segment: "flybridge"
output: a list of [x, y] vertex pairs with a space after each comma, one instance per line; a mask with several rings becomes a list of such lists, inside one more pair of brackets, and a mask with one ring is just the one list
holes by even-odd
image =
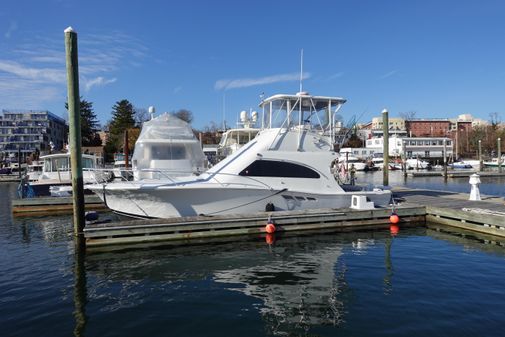
[[260, 107], [263, 108], [263, 115], [262, 128], [290, 128], [299, 127], [308, 128], [321, 133], [330, 137], [333, 144], [335, 137], [334, 133], [335, 117], [341, 107], [347, 101], [341, 97], [318, 96], [312, 96], [306, 92], [300, 92], [294, 95], [282, 94], [275, 95], [267, 98], [260, 103]]

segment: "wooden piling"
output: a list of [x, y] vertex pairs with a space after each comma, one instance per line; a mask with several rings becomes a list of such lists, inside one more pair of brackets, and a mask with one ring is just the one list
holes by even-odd
[[501, 174], [502, 170], [502, 166], [501, 149], [501, 138], [498, 138], [497, 141], [497, 145], [498, 163], [498, 170]]
[[478, 150], [479, 166], [479, 171], [481, 172], [483, 169], [482, 151], [482, 142], [480, 139], [478, 142]]
[[443, 142], [443, 163], [444, 175], [443, 173], [444, 179], [448, 180], [447, 179], [448, 175], [447, 164], [447, 139], [444, 139]]
[[85, 224], [85, 209], [82, 168], [81, 133], [80, 122], [80, 107], [78, 62], [77, 33], [70, 27], [64, 30], [65, 36], [66, 63], [69, 119], [69, 141], [70, 151], [73, 200], [73, 212], [74, 236], [82, 236], [83, 231]]
[[18, 173], [20, 180], [22, 176], [21, 167], [21, 151], [19, 147], [19, 144], [18, 147]]
[[383, 185], [388, 187], [389, 183], [389, 124], [388, 113], [387, 109], [382, 110], [383, 120]]

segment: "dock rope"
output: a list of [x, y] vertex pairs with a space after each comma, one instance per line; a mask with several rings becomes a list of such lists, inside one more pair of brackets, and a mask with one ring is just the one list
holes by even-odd
[[474, 208], [462, 208], [463, 211], [475, 213], [480, 214], [491, 215], [500, 216], [504, 216], [505, 218], [505, 212], [489, 210], [488, 209]]

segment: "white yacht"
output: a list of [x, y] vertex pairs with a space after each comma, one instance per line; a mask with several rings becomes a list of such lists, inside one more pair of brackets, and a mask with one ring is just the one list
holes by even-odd
[[217, 154], [218, 158], [222, 159], [236, 152], [243, 146], [249, 142], [254, 139], [261, 129], [254, 126], [257, 121], [258, 115], [256, 111], [254, 111], [249, 114], [245, 111], [240, 112], [240, 118], [242, 126], [241, 128], [227, 129], [222, 135], [221, 140], [217, 148]]
[[[62, 186], [68, 186], [72, 184], [71, 177], [70, 153], [60, 153], [41, 156], [40, 158], [43, 162], [43, 169], [37, 181], [30, 182], [30, 185], [36, 196], [46, 196], [51, 195], [51, 187]], [[83, 180], [84, 184], [91, 183], [96, 183], [96, 179], [94, 169], [97, 169], [97, 157], [93, 155], [82, 154]]]
[[389, 204], [392, 191], [379, 189], [367, 190], [357, 190], [355, 185], [349, 193], [339, 184], [331, 171], [331, 166], [337, 156], [333, 149], [334, 137], [334, 116], [346, 99], [335, 97], [313, 96], [305, 92], [301, 92], [295, 95], [274, 95], [262, 101], [260, 105], [263, 109], [264, 129], [253, 139], [236, 152], [199, 176], [178, 177], [162, 180], [145, 180], [129, 182], [116, 182], [92, 185], [90, 189], [100, 196], [109, 208], [119, 213], [135, 217], [153, 217], [158, 218], [201, 215], [232, 214], [254, 213], [259, 211], [282, 210], [295, 210], [319, 208], [345, 208], [351, 205], [352, 195], [365, 196], [376, 205], [385, 206]]
[[165, 113], [144, 123], [140, 134], [135, 146], [134, 153], [132, 157], [132, 167], [134, 176], [134, 180], [153, 179], [167, 179], [172, 177], [185, 176], [189, 176], [195, 174], [199, 174], [205, 171], [206, 157], [199, 141], [195, 136], [190, 125], [184, 121], [169, 113]]

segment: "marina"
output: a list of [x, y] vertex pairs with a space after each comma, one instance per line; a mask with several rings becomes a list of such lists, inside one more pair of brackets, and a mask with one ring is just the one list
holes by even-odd
[[503, 278], [505, 271], [505, 124], [503, 118], [500, 29], [503, 22], [504, 4], [446, 4], [310, 2], [304, 7], [261, 1], [253, 3], [151, 2], [121, 6], [106, 2], [35, 3], [26, 8], [16, 2], [5, 3], [0, 65], [0, 151], [0, 326], [7, 337], [212, 336], [326, 337], [341, 336], [502, 336], [505, 317]]
[[[372, 230], [348, 231], [333, 229], [285, 233], [277, 236], [275, 242], [268, 244], [261, 233], [205, 242], [184, 240], [153, 247], [92, 252], [80, 257], [74, 250], [70, 217], [10, 218], [11, 208], [4, 202], [0, 207], [0, 239], [4, 252], [0, 257], [4, 272], [0, 274], [0, 291], [7, 295], [0, 306], [2, 326], [7, 335], [28, 335], [36, 333], [43, 336], [92, 335], [115, 335], [108, 322], [127, 326], [126, 337], [149, 333], [154, 336], [163, 335], [156, 327], [170, 323], [171, 331], [198, 336], [208, 336], [209, 332], [229, 328], [230, 318], [243, 323], [233, 331], [245, 335], [304, 335], [310, 333], [327, 336], [345, 332], [351, 335], [366, 335], [370, 329], [382, 334], [426, 334], [436, 330], [438, 335], [456, 334], [493, 335], [500, 330], [505, 301], [499, 284], [504, 271], [505, 243], [504, 238], [430, 223], [419, 226], [400, 226], [399, 232], [393, 236], [387, 225]], [[441, 319], [440, 313], [461, 314], [473, 312], [464, 322]], [[1, 195], [15, 198], [15, 184], [0, 185]], [[428, 185], [436, 183], [439, 189], [443, 187], [442, 178], [427, 177], [414, 180]], [[399, 325], [388, 319], [392, 315], [409, 322]], [[153, 307], [158, 309], [148, 318], [141, 314]], [[453, 198], [454, 194], [446, 193], [440, 199]], [[491, 192], [484, 182], [483, 194]], [[372, 180], [378, 175], [374, 173], [366, 176]]]

